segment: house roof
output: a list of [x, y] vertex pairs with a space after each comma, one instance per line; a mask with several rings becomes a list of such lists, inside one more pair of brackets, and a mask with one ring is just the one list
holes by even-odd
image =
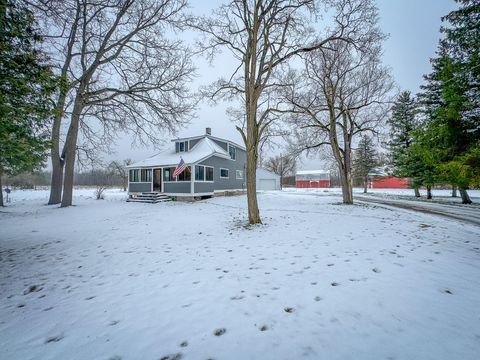
[[276, 174], [273, 172], [261, 167], [257, 168], [257, 179], [259, 176], [266, 177], [267, 177], [279, 179], [281, 177], [277, 174]]
[[229, 143], [241, 149], [245, 150], [247, 149], [243, 146], [239, 144], [232, 141], [216, 137], [207, 134], [203, 134], [203, 135], [188, 137], [172, 139], [171, 141], [174, 142], [192, 140], [204, 138], [208, 138], [214, 140], [220, 141], [222, 142]]
[[331, 172], [328, 170], [301, 170], [296, 172], [297, 175], [302, 175], [319, 174], [328, 174]]
[[169, 148], [149, 158], [132, 164], [126, 167], [130, 168], [164, 166], [177, 166], [181, 157], [187, 165], [197, 163], [211, 156], [217, 156], [223, 158], [230, 159], [230, 154], [207, 137], [204, 137], [187, 152], [183, 152], [179, 153], [175, 152], [175, 148]]

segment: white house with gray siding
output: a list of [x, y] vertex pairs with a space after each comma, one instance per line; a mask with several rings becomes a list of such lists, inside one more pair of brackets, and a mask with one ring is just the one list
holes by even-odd
[[[193, 137], [173, 139], [171, 147], [151, 157], [128, 166], [129, 172], [129, 178], [128, 189], [130, 198], [145, 193], [156, 192], [178, 197], [200, 197], [213, 196], [215, 192], [230, 190], [242, 190], [246, 189], [245, 176], [246, 154], [244, 147], [231, 141], [211, 136], [211, 130], [207, 127], [206, 134]], [[187, 167], [179, 176], [174, 177], [173, 173], [182, 158]]]

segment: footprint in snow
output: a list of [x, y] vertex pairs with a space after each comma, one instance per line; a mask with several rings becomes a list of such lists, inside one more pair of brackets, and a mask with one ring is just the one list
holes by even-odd
[[335, 282], [333, 282], [332, 281], [331, 286], [335, 286], [333, 287], [338, 286], [339, 286], [339, 283]]
[[33, 292], [38, 292], [42, 290], [44, 288], [37, 285], [33, 285], [29, 286], [25, 291], [24, 289], [24, 295], [26, 295]]
[[183, 354], [181, 353], [177, 353], [175, 354], [171, 354], [161, 357], [160, 360], [179, 360], [183, 358]]
[[285, 309], [284, 307], [284, 311], [288, 313], [292, 313], [294, 312], [294, 308], [290, 307], [286, 307]]
[[381, 270], [375, 267], [375, 268], [372, 269], [372, 271], [376, 273], [380, 273], [381, 271]]
[[268, 327], [266, 325], [262, 325], [260, 328], [260, 332], [261, 330], [262, 332], [268, 330]]
[[226, 329], [224, 328], [219, 328], [214, 331], [214, 335], [218, 337], [219, 336], [221, 336], [226, 333]]
[[445, 289], [444, 292], [448, 294], [451, 294], [452, 296], [453, 292], [449, 289]]
[[51, 343], [53, 342], [57, 342], [61, 341], [64, 337], [64, 335], [62, 334], [54, 336], [52, 336], [47, 338], [45, 342], [45, 344]]
[[316, 296], [314, 299], [316, 302], [320, 301], [323, 299], [319, 296]]
[[180, 343], [180, 347], [187, 347], [188, 346], [188, 342], [186, 341], [184, 341]]

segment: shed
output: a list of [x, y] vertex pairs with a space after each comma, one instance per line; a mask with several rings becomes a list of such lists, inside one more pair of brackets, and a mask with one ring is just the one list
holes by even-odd
[[330, 188], [330, 172], [327, 170], [302, 170], [297, 172], [295, 178], [296, 188]]
[[257, 168], [256, 179], [256, 186], [257, 190], [281, 190], [280, 181], [280, 176], [274, 173], [269, 171], [262, 168]]

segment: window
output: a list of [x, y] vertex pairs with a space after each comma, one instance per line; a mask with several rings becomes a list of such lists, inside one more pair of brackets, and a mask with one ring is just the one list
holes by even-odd
[[240, 180], [243, 179], [243, 170], [236, 170], [236, 179]]
[[151, 182], [152, 180], [152, 173], [151, 169], [141, 169], [141, 182]]
[[233, 146], [229, 144], [228, 147], [229, 153], [232, 160], [236, 160], [236, 148]]
[[205, 167], [205, 180], [208, 181], [213, 181], [213, 174], [214, 172], [213, 167]]
[[228, 179], [229, 177], [229, 169], [221, 168], [220, 169], [220, 178], [223, 178]]
[[198, 181], [213, 181], [213, 167], [198, 165], [196, 166], [195, 167], [195, 180]]
[[184, 141], [182, 142], [178, 142], [178, 152], [188, 152], [188, 141]]
[[178, 181], [190, 181], [191, 179], [191, 171], [190, 167], [187, 167], [181, 174], [180, 173], [176, 179], [173, 175], [173, 174], [175, 170], [175, 167], [172, 167], [168, 168], [164, 168], [163, 171], [163, 180], [165, 181], [169, 181], [173, 182]]
[[138, 169], [134, 169], [129, 171], [129, 178], [130, 182], [139, 182], [139, 171]]
[[[191, 172], [190, 167], [187, 167], [183, 172], [178, 175], [177, 180], [178, 181], [190, 181], [191, 179]], [[172, 173], [173, 175], [173, 172]]]
[[198, 164], [195, 168], [195, 180], [198, 181], [204, 181], [205, 174], [205, 170], [204, 166], [198, 166]]
[[163, 180], [166, 181], [175, 181], [175, 178], [173, 177], [173, 173], [175, 169], [176, 168], [164, 168], [163, 171]]

